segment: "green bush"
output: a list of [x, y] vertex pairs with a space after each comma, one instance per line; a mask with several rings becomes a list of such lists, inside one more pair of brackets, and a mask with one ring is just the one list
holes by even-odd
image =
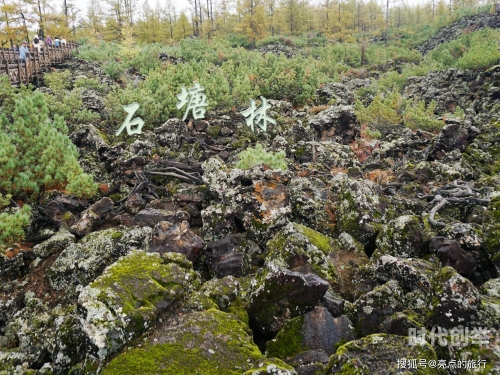
[[[31, 97], [24, 98], [16, 101], [15, 109], [13, 113], [13, 123], [9, 122], [5, 115], [0, 115], [0, 188], [8, 193], [34, 198], [42, 190], [63, 188], [75, 178], [82, 179], [81, 175], [85, 175], [78, 162], [78, 152], [76, 148], [67, 136], [68, 129], [61, 116], [56, 116], [52, 122], [49, 118], [49, 110], [44, 97], [41, 93], [36, 93]], [[91, 197], [97, 193], [97, 184], [87, 185], [87, 188], [78, 195], [82, 197]]]
[[110, 60], [120, 55], [120, 48], [119, 44], [108, 42], [101, 42], [97, 45], [87, 44], [79, 47], [77, 56], [82, 59], [92, 61], [101, 61]]
[[411, 129], [415, 130], [419, 129], [433, 132], [441, 130], [444, 127], [445, 123], [441, 120], [436, 119], [434, 113], [437, 104], [433, 101], [426, 109], [425, 101], [422, 100], [407, 106], [405, 113], [403, 115], [403, 121], [406, 126]]
[[71, 88], [71, 79], [70, 81], [71, 73], [68, 69], [60, 72], [54, 72], [50, 74], [44, 74], [44, 81], [49, 88], [54, 92], [58, 93], [67, 89]]
[[74, 84], [74, 88], [82, 88], [93, 89], [98, 91], [102, 91], [104, 89], [104, 85], [101, 84], [97, 78], [80, 77], [75, 80]]
[[387, 130], [401, 123], [401, 110], [404, 105], [404, 101], [399, 93], [394, 91], [384, 98], [378, 94], [366, 109], [358, 98], [355, 103], [355, 110], [358, 121], [371, 127], [378, 131], [382, 131]]
[[[97, 185], [92, 181], [92, 177], [84, 173], [78, 162], [78, 151], [67, 135], [68, 129], [62, 117], [56, 115], [52, 122], [49, 117], [49, 110], [43, 94], [37, 92], [31, 97], [25, 97], [16, 101], [11, 123], [4, 114], [0, 114], [0, 189], [8, 194], [29, 199], [36, 199], [41, 191], [49, 189], [67, 189], [70, 193], [82, 198], [89, 198], [97, 194]], [[23, 227], [29, 224], [30, 210], [29, 205], [25, 205], [15, 213], [0, 213], [0, 244], [7, 245], [20, 240], [24, 237]], [[0, 197], [0, 206], [5, 206], [10, 197]]]
[[288, 169], [285, 159], [286, 154], [282, 151], [276, 152], [269, 152], [265, 151], [260, 143], [257, 143], [255, 148], [248, 148], [238, 154], [240, 161], [236, 164], [236, 168], [245, 170], [250, 168], [255, 165], [264, 164], [268, 165], [272, 169], [280, 169], [284, 171]]
[[500, 31], [487, 28], [486, 29], [474, 32], [462, 34], [460, 37], [450, 42], [441, 44], [428, 54], [428, 59], [432, 60], [440, 64], [443, 69], [454, 67], [462, 69], [474, 69], [487, 68], [497, 63], [500, 58], [500, 51], [498, 50], [500, 39]]
[[119, 63], [115, 61], [110, 61], [103, 66], [103, 71], [116, 81], [123, 73], [125, 69], [122, 63]]
[[0, 247], [5, 247], [17, 242], [23, 239], [25, 235], [23, 228], [29, 225], [30, 221], [31, 209], [29, 205], [25, 205], [20, 209], [12, 214], [4, 213], [0, 213]]

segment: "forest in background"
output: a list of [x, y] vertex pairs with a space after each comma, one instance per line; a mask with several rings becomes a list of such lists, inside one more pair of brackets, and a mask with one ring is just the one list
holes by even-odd
[[182, 12], [177, 9], [172, 0], [161, 1], [152, 7], [147, 0], [142, 2], [130, 0], [90, 0], [86, 12], [78, 8], [75, 0], [0, 0], [0, 47], [10, 47], [32, 37], [34, 32], [42, 35], [63, 36], [70, 40], [121, 41], [131, 34], [138, 43], [172, 43], [191, 36], [228, 38], [233, 44], [248, 47], [254, 47], [259, 40], [282, 36], [303, 36], [309, 38], [322, 38], [345, 42], [361, 41], [367, 37], [387, 36], [397, 40], [406, 29], [409, 37], [420, 29], [427, 29], [426, 37], [432, 35], [436, 29], [464, 16], [490, 10], [494, 1], [458, 0], [431, 0], [424, 3], [413, 5], [406, 1], [387, 0], [383, 1], [335, 0], [322, 0], [317, 5], [307, 0], [192, 0], [190, 9]]

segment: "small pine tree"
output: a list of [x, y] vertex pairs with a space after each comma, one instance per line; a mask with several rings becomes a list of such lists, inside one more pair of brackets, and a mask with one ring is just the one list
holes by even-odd
[[240, 161], [236, 164], [236, 168], [245, 170], [250, 168], [255, 165], [264, 164], [268, 165], [272, 169], [280, 169], [284, 171], [288, 169], [285, 159], [286, 154], [282, 151], [276, 152], [268, 152], [264, 150], [263, 146], [258, 142], [254, 148], [248, 148], [238, 154]]
[[[49, 110], [42, 93], [36, 93], [30, 97], [25, 97], [16, 101], [11, 124], [4, 114], [0, 114], [0, 189], [10, 194], [32, 198], [36, 198], [41, 190], [50, 189], [62, 189], [67, 186], [69, 191], [77, 196], [88, 198], [94, 196], [97, 192], [97, 185], [92, 181], [92, 177], [84, 173], [78, 162], [78, 151], [67, 135], [68, 129], [62, 117], [58, 116], [52, 121], [48, 118]], [[14, 214], [0, 213], [0, 244], [10, 244], [23, 238], [23, 227], [29, 224], [30, 210], [29, 205], [25, 205]]]

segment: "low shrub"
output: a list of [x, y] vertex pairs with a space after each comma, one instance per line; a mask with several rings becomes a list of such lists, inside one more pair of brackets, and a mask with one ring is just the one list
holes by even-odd
[[265, 164], [272, 169], [280, 169], [284, 171], [288, 169], [285, 159], [286, 154], [282, 151], [276, 152], [268, 152], [264, 150], [263, 146], [258, 142], [254, 148], [248, 148], [238, 154], [240, 161], [236, 164], [236, 168], [245, 170], [250, 168], [253, 166], [261, 164]]

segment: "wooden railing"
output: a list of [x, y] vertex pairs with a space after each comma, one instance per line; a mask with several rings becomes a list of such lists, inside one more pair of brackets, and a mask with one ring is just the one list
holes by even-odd
[[9, 76], [11, 85], [16, 86], [29, 83], [36, 77], [42, 76], [44, 72], [49, 71], [52, 66], [58, 64], [71, 57], [71, 51], [78, 48], [77, 43], [69, 42], [65, 46], [55, 47], [56, 46], [49, 47], [45, 46], [39, 54], [37, 49], [30, 49], [26, 56], [26, 60], [22, 62], [19, 58], [19, 53], [11, 49], [0, 49], [0, 74], [5, 74]]

